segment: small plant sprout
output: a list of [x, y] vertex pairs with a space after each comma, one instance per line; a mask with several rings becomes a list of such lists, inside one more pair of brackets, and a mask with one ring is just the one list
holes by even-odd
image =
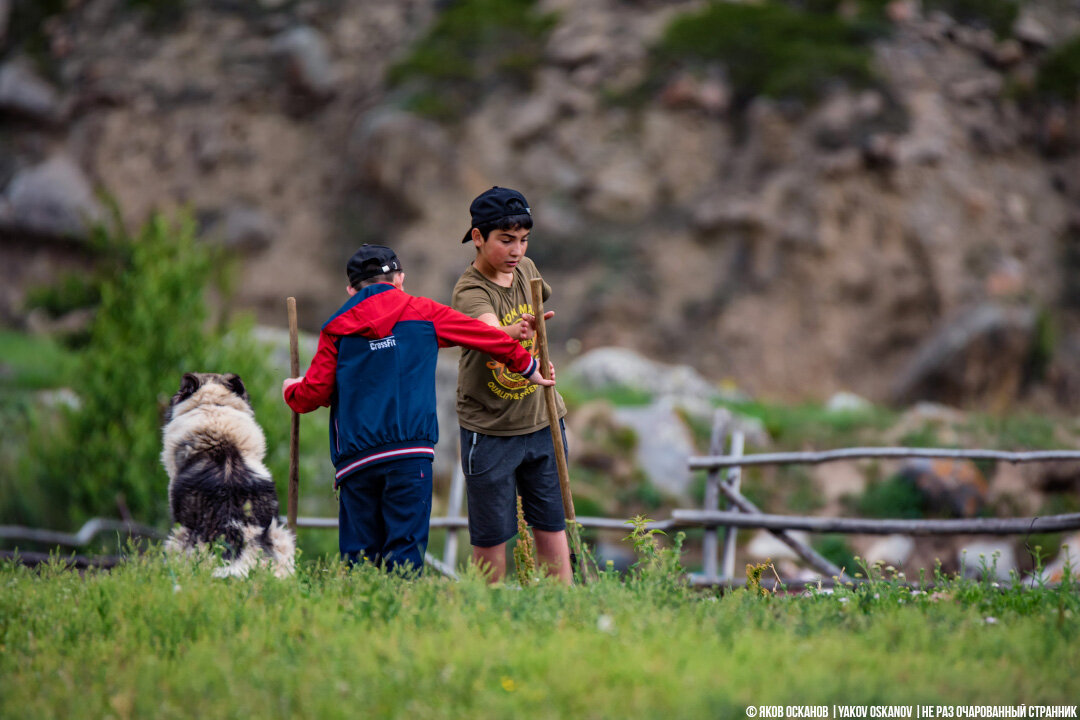
[[521, 497], [516, 498], [517, 508], [518, 538], [514, 547], [513, 553], [517, 578], [521, 587], [527, 587], [534, 583], [535, 579], [536, 567], [533, 540], [527, 524], [524, 518]]

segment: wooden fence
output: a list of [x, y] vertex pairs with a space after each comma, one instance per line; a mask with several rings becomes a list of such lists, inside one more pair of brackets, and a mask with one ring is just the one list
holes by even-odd
[[[804, 562], [828, 580], [835, 577], [843, 581], [852, 579], [842, 570], [789, 532], [795, 530], [819, 533], [928, 535], [937, 534], [1030, 534], [1080, 529], [1080, 513], [1039, 517], [936, 520], [865, 519], [765, 514], [740, 492], [741, 468], [750, 466], [808, 464], [865, 459], [945, 458], [1003, 461], [1013, 463], [1080, 461], [1080, 451], [1009, 452], [979, 449], [970, 450], [888, 447], [850, 448], [819, 452], [767, 453], [744, 455], [744, 435], [734, 427], [730, 412], [721, 408], [714, 416], [709, 455], [688, 459], [690, 469], [707, 471], [703, 509], [675, 509], [669, 518], [649, 522], [648, 527], [666, 531], [684, 528], [703, 528], [703, 572], [689, 577], [696, 586], [738, 583], [735, 571], [735, 553], [738, 528], [765, 529], [789, 546]], [[467, 517], [460, 515], [464, 493], [464, 478], [457, 467], [450, 487], [447, 515], [431, 518], [431, 528], [448, 531], [442, 560], [428, 555], [427, 562], [440, 572], [454, 577], [459, 531], [467, 528]], [[578, 523], [585, 529], [630, 531], [624, 519], [578, 516]], [[336, 518], [298, 518], [299, 527], [337, 528]], [[721, 495], [729, 509], [720, 510]]]
[[[937, 534], [990, 534], [1001, 535], [1055, 532], [1080, 529], [1080, 513], [1038, 517], [932, 520], [869, 519], [765, 514], [740, 492], [742, 467], [793, 464], [810, 464], [867, 459], [940, 458], [1002, 461], [1012, 463], [1080, 461], [1080, 451], [1009, 452], [979, 449], [967, 450], [885, 447], [849, 448], [818, 452], [744, 454], [744, 435], [735, 428], [730, 412], [722, 408], [715, 413], [710, 442], [710, 455], [688, 458], [689, 469], [707, 471], [703, 509], [673, 509], [670, 518], [648, 522], [648, 527], [666, 531], [683, 528], [703, 528], [703, 572], [689, 577], [696, 586], [738, 583], [735, 571], [735, 553], [738, 528], [765, 529], [791, 548], [806, 564], [827, 579], [851, 580], [845, 572], [789, 532], [795, 530], [820, 533], [928, 535]], [[132, 523], [94, 518], [75, 535], [11, 526], [0, 526], [0, 539], [19, 539], [73, 547], [87, 545], [94, 536], [103, 531], [121, 531], [149, 537], [161, 537], [159, 531]], [[431, 517], [431, 529], [446, 529], [447, 535], [442, 560], [428, 554], [425, 561], [444, 576], [455, 577], [459, 530], [468, 529], [467, 517], [461, 515], [464, 493], [464, 478], [458, 466], [451, 482], [446, 516]], [[630, 531], [627, 520], [578, 516], [578, 523], [586, 529]], [[338, 528], [337, 518], [299, 517], [296, 525], [301, 528]], [[720, 510], [721, 495], [728, 509]]]

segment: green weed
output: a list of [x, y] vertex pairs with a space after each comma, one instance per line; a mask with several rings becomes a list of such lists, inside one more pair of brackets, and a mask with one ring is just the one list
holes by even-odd
[[872, 54], [868, 42], [873, 36], [867, 25], [846, 20], [835, 12], [806, 12], [790, 5], [774, 2], [748, 4], [713, 1], [700, 11], [679, 15], [671, 22], [653, 55], [654, 77], [667, 77], [679, 67], [700, 68], [716, 63], [722, 65], [734, 87], [737, 101], [745, 102], [758, 94], [782, 99], [791, 97], [809, 101], [817, 98], [828, 85], [839, 80], [854, 86], [867, 86], [876, 81], [870, 67]]
[[1072, 576], [1059, 587], [934, 577], [935, 587], [912, 592], [900, 574], [885, 567], [863, 568], [870, 581], [797, 595], [739, 590], [724, 593], [656, 592], [656, 587], [601, 571], [594, 583], [572, 587], [540, 582], [526, 593], [508, 586], [489, 587], [475, 572], [456, 583], [428, 576], [413, 581], [391, 576], [366, 565], [350, 568], [333, 559], [306, 564], [291, 579], [279, 580], [260, 570], [245, 581], [214, 580], [204, 565], [151, 552], [108, 572], [71, 573], [58, 562], [34, 571], [5, 561], [0, 571], [0, 717], [356, 717], [744, 717], [746, 705], [824, 703], [909, 704], [916, 701], [937, 704], [1074, 703], [1077, 691], [1075, 646], [1080, 637], [1080, 593]]
[[[213, 317], [204, 297], [211, 288], [228, 297], [228, 258], [194, 238], [194, 225], [187, 217], [171, 222], [160, 216], [151, 219], [135, 236], [128, 236], [119, 224], [96, 231], [107, 271], [99, 286], [101, 302], [96, 311], [88, 343], [54, 366], [58, 381], [70, 381], [78, 397], [78, 407], [32, 412], [24, 417], [26, 444], [16, 459], [6, 461], [14, 486], [0, 498], [0, 517], [24, 523], [61, 529], [73, 528], [92, 515], [115, 516], [120, 501], [141, 521], [161, 525], [169, 518], [166, 493], [167, 480], [160, 464], [160, 430], [168, 401], [185, 371], [235, 372], [243, 377], [270, 448], [266, 463], [276, 478], [287, 477], [289, 413], [277, 394], [282, 374], [267, 363], [268, 351], [251, 338], [251, 320]], [[325, 457], [326, 428], [308, 422], [301, 436], [308, 457], [301, 465], [313, 478], [322, 467], [312, 456]]]
[[442, 11], [427, 34], [416, 43], [409, 55], [392, 67], [387, 75], [389, 84], [406, 88], [406, 106], [416, 112], [441, 120], [452, 121], [461, 117], [471, 106], [481, 102], [485, 94], [499, 87], [526, 87], [540, 61], [546, 37], [555, 24], [555, 15], [537, 13], [534, 0], [464, 0], [449, 5]]

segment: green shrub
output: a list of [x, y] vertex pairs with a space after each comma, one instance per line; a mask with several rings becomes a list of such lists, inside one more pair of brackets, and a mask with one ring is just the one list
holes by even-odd
[[991, 29], [1000, 37], [1006, 37], [1010, 35], [1020, 7], [1018, 0], [923, 0], [924, 11], [940, 10], [958, 22]]
[[895, 475], [883, 481], [872, 482], [855, 502], [856, 510], [861, 516], [875, 518], [899, 518], [916, 519], [924, 516], [922, 496], [913, 483], [898, 475]]
[[[42, 417], [31, 434], [20, 477], [27, 479], [27, 492], [41, 499], [33, 507], [20, 506], [21, 522], [68, 528], [94, 515], [115, 516], [119, 495], [137, 520], [160, 525], [169, 517], [166, 493], [167, 480], [159, 460], [163, 414], [182, 374], [188, 371], [236, 372], [244, 379], [261, 424], [271, 439], [284, 437], [287, 417], [279, 401], [275, 412], [258, 412], [276, 400], [276, 382], [250, 336], [250, 323], [212, 323], [203, 294], [212, 283], [223, 287], [223, 256], [195, 239], [193, 222], [187, 217], [174, 224], [157, 215], [133, 238], [116, 229], [110, 234], [115, 263], [110, 279], [100, 286], [101, 302], [92, 325], [88, 345], [75, 357], [71, 376], [79, 407], [63, 411], [59, 418]], [[11, 498], [0, 503], [0, 514], [12, 515]]]
[[744, 102], [757, 95], [813, 100], [831, 83], [840, 80], [855, 86], [867, 86], [875, 81], [870, 65], [872, 57], [869, 41], [873, 35], [865, 24], [850, 21], [833, 12], [808, 12], [780, 3], [745, 4], [713, 1], [700, 11], [677, 16], [670, 24], [654, 53], [654, 73], [666, 77], [679, 68], [700, 68], [713, 64], [723, 65], [734, 87], [736, 99]]
[[1036, 89], [1043, 96], [1068, 102], [1075, 100], [1080, 93], [1080, 37], [1076, 37], [1053, 49], [1041, 64], [1037, 75]]
[[83, 273], [70, 273], [63, 276], [56, 284], [33, 288], [27, 294], [25, 305], [27, 309], [40, 308], [55, 318], [75, 310], [95, 306], [100, 300], [100, 290], [98, 284]]
[[854, 553], [845, 535], [839, 534], [822, 534], [815, 537], [812, 543], [814, 549], [824, 557], [838, 567], [845, 570], [849, 574], [853, 574], [856, 564]]
[[407, 86], [408, 94], [406, 105], [413, 111], [444, 120], [455, 120], [497, 86], [527, 86], [540, 60], [547, 35], [555, 25], [556, 17], [551, 14], [540, 14], [535, 11], [535, 0], [461, 0], [450, 5], [442, 12], [426, 35], [416, 43], [409, 55], [390, 68], [388, 79], [392, 86]]

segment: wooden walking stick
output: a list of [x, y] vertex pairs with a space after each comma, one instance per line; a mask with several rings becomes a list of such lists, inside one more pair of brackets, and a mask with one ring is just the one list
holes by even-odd
[[[290, 530], [296, 535], [297, 529], [297, 513], [299, 482], [299, 441], [300, 415], [293, 410], [291, 421], [289, 477], [287, 521]], [[290, 363], [291, 377], [298, 377], [300, 373], [299, 364], [298, 329], [296, 303], [295, 298], [290, 296], [287, 300], [287, 306], [290, 340]]]
[[[544, 391], [550, 430], [553, 442], [565, 516], [572, 568], [578, 567], [578, 558], [583, 558], [570, 485], [566, 455], [558, 416], [555, 386], [545, 386]], [[543, 280], [539, 278], [530, 280], [530, 285], [536, 328], [535, 342], [539, 348], [539, 357], [541, 373], [545, 378], [550, 379], [550, 365], [543, 302]], [[583, 582], [586, 576], [584, 567], [582, 567], [580, 576]]]

